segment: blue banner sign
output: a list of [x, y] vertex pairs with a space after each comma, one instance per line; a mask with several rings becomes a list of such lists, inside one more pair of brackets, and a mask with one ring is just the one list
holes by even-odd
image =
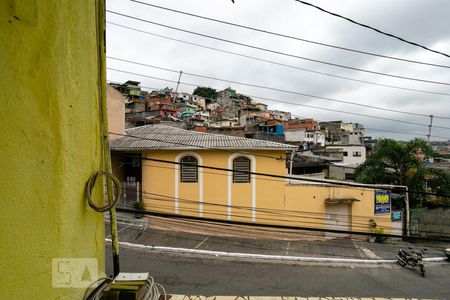
[[402, 212], [400, 211], [393, 211], [391, 214], [391, 220], [394, 221], [401, 221], [402, 219]]
[[375, 214], [387, 214], [391, 212], [391, 196], [390, 191], [379, 190], [375, 190]]

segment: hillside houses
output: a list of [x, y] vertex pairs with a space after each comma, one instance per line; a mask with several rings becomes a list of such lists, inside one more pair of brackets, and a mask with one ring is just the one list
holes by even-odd
[[[343, 121], [335, 121], [319, 122], [313, 119], [305, 119], [293, 118], [290, 112], [269, 109], [268, 105], [241, 93], [230, 87], [220, 91], [209, 88], [198, 87], [196, 91], [208, 91], [199, 96], [185, 92], [177, 92], [169, 88], [159, 90], [147, 91], [142, 90], [140, 82], [134, 81], [128, 81], [122, 84], [109, 84], [122, 94], [125, 99], [125, 120], [126, 128], [132, 128], [146, 125], [159, 124], [195, 131], [264, 140], [274, 142], [291, 144], [297, 147], [295, 169], [304, 174], [308, 172], [308, 168], [302, 170], [302, 162], [307, 167], [314, 159], [315, 170], [319, 170], [322, 161], [325, 176], [332, 174], [337, 179], [349, 179], [353, 177], [348, 172], [365, 160], [364, 137], [364, 125], [356, 123], [347, 123]], [[314, 158], [315, 155], [334, 158], [330, 161]], [[331, 166], [336, 166], [346, 172], [333, 172]]]

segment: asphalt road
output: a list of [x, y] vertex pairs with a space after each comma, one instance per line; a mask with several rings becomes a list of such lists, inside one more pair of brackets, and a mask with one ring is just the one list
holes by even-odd
[[[365, 237], [357, 237], [350, 239], [327, 239], [322, 236], [317, 236], [317, 233], [303, 232], [288, 233], [263, 230], [255, 230], [248, 228], [227, 227], [201, 223], [175, 222], [165, 220], [151, 221], [148, 228], [141, 232], [141, 227], [128, 224], [119, 224], [118, 228], [120, 241], [148, 245], [216, 251], [293, 256], [369, 259], [394, 259], [400, 247], [406, 249], [411, 246], [417, 249], [427, 248], [426, 257], [443, 257], [443, 249], [448, 245], [441, 243], [423, 242], [414, 244], [395, 239], [390, 239], [384, 243], [369, 243]], [[109, 230], [107, 225], [107, 235], [109, 238]]]
[[[177, 254], [157, 253], [146, 250], [131, 249], [122, 247], [120, 255], [121, 271], [128, 272], [148, 272], [172, 294], [198, 295], [269, 296], [335, 297], [398, 297], [450, 299], [450, 263], [445, 262], [426, 265], [427, 276], [423, 279], [418, 272], [395, 265], [378, 265], [374, 266], [360, 265], [337, 266], [300, 263], [287, 263], [238, 260], [227, 258], [206, 258]], [[108, 246], [106, 251], [107, 271], [112, 274], [111, 259], [111, 253]]]

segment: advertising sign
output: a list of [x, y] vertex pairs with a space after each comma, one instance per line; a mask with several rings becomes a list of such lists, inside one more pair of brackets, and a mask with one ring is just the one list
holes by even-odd
[[375, 190], [375, 214], [387, 214], [391, 212], [391, 196], [390, 191], [379, 190]]
[[402, 219], [402, 211], [393, 211], [391, 214], [391, 221], [401, 221]]

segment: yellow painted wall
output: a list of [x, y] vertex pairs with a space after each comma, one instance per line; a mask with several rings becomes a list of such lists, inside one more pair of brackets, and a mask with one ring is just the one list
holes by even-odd
[[[142, 177], [144, 197], [148, 209], [159, 209], [166, 212], [175, 213], [174, 200], [166, 197], [175, 197], [175, 168], [173, 164], [143, 160]], [[203, 203], [204, 217], [227, 219], [228, 189], [229, 172], [207, 169], [203, 169]], [[252, 215], [252, 183], [231, 183], [232, 197], [232, 220], [251, 221]], [[268, 206], [282, 203], [285, 180], [281, 179], [277, 181], [269, 181], [256, 179], [256, 195], [257, 205]], [[179, 212], [190, 215], [199, 216], [199, 183], [179, 183]], [[265, 173], [275, 173], [285, 176], [285, 162], [260, 156], [274, 156], [279, 157], [284, 155], [284, 151], [245, 151], [251, 154], [256, 154], [256, 172]], [[213, 166], [221, 168], [228, 168], [228, 157], [234, 153], [220, 151], [188, 151], [184, 153], [194, 152], [202, 156], [204, 166]], [[182, 152], [178, 151], [148, 151], [145, 157], [173, 161]], [[163, 199], [160, 199], [162, 195], [167, 196]]]
[[[348, 230], [370, 232], [368, 219], [373, 219], [389, 234], [391, 225], [390, 214], [374, 216], [374, 190], [369, 188], [360, 188], [324, 185], [298, 184], [288, 184], [286, 180], [261, 176], [256, 176], [256, 222], [261, 223], [321, 228], [325, 228], [327, 214], [327, 206], [324, 199], [331, 198], [335, 199], [352, 198], [359, 200], [349, 205], [350, 223]], [[171, 213], [175, 213], [175, 165], [166, 163], [143, 160], [143, 185], [144, 197], [147, 209]], [[226, 220], [228, 216], [228, 172], [207, 169], [203, 169], [203, 217], [222, 219]], [[252, 183], [231, 183], [231, 220], [252, 222]], [[177, 177], [179, 194], [179, 214], [199, 216], [199, 183], [180, 183]], [[263, 156], [279, 157], [284, 155], [284, 151], [253, 151], [256, 162], [256, 172], [281, 175], [286, 175], [285, 161]], [[233, 168], [227, 162], [232, 153], [221, 151], [194, 151], [202, 157], [204, 166], [213, 166], [223, 168]], [[176, 156], [183, 152], [177, 151], [148, 151], [145, 157], [171, 161], [175, 161]]]
[[79, 258], [98, 258], [101, 275], [104, 269], [104, 238], [103, 215], [95, 212], [88, 207], [84, 195], [85, 182], [99, 167], [100, 156], [99, 133], [97, 50], [96, 43], [95, 0], [65, 1], [53, 0], [43, 1], [31, 0], [27, 1], [6, 0], [0, 2], [0, 113], [0, 171], [1, 198], [0, 239], [0, 287], [2, 299], [81, 299], [85, 289], [52, 289], [52, 259], [60, 257]]
[[[349, 204], [349, 212], [351, 215], [351, 226], [350, 230], [357, 231], [369, 232], [370, 230], [368, 219], [373, 219], [380, 226], [384, 228], [386, 233], [389, 233], [391, 224], [390, 218], [390, 214], [382, 215], [374, 215], [374, 189], [337, 186], [302, 184], [286, 184], [285, 205], [284, 209], [296, 212], [296, 220], [300, 220], [299, 226], [325, 228], [327, 205], [334, 205], [332, 204], [325, 204], [325, 199], [330, 198], [342, 199], [345, 198], [352, 198], [360, 200]], [[292, 223], [293, 218], [286, 218]]]

